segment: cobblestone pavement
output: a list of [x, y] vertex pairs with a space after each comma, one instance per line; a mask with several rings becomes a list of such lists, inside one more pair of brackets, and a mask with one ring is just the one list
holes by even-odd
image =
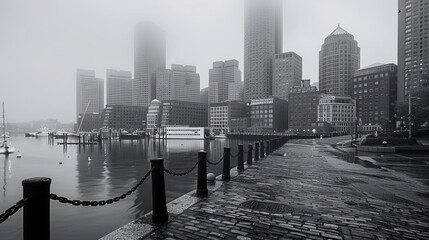
[[166, 226], [159, 226], [145, 239], [429, 239], [429, 188], [408, 177], [389, 170], [368, 168], [340, 160], [332, 153], [332, 146], [317, 144], [315, 140], [297, 140], [290, 142], [265, 159], [250, 167], [242, 174], [225, 184], [207, 198], [195, 204], [173, 219]]

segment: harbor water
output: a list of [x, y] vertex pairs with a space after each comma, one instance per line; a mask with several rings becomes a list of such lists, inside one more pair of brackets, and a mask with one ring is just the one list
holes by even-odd
[[[48, 177], [52, 179], [51, 192], [70, 199], [89, 200], [105, 200], [119, 196], [132, 188], [147, 172], [150, 168], [150, 159], [161, 157], [165, 159], [164, 167], [176, 172], [184, 172], [196, 164], [198, 151], [203, 150], [208, 151], [208, 156], [211, 161], [217, 161], [223, 156], [223, 147], [231, 147], [231, 154], [236, 155], [238, 144], [244, 144], [247, 151], [247, 144], [254, 141], [242, 139], [190, 140], [157, 140], [151, 139], [112, 141], [104, 140], [102, 145], [70, 145], [66, 147], [57, 144], [63, 140], [48, 141], [48, 138], [27, 138], [18, 136], [10, 139], [11, 144], [16, 148], [17, 152], [8, 156], [0, 155], [0, 171], [2, 175], [0, 179], [0, 212], [3, 212], [22, 198], [22, 180], [33, 177]], [[108, 205], [93, 207], [75, 206], [51, 200], [51, 239], [97, 239], [149, 212], [152, 208], [151, 191], [151, 178], [149, 177], [133, 194], [118, 202]], [[167, 202], [171, 201], [192, 190], [196, 190], [196, 170], [185, 176], [175, 176], [165, 175]], [[22, 209], [0, 225], [0, 240], [22, 239]], [[218, 175], [222, 172], [222, 163], [216, 166], [208, 165], [208, 172], [212, 172]], [[236, 166], [237, 158], [231, 158], [231, 167]], [[16, 158], [17, 153], [21, 154], [23, 158]]]

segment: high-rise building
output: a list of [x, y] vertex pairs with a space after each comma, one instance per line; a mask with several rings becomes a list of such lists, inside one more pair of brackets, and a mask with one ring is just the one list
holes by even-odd
[[175, 100], [191, 102], [200, 102], [200, 77], [198, 73], [196, 73], [196, 67], [187, 65], [185, 66], [174, 64], [172, 64], [171, 69], [158, 70], [156, 74], [156, 91], [157, 99], [162, 101], [171, 100]]
[[314, 127], [313, 126], [317, 121], [317, 109], [320, 98], [324, 95], [317, 91], [316, 87], [310, 85], [310, 80], [301, 80], [301, 86], [295, 86], [289, 90], [288, 111], [288, 128], [290, 132], [300, 134], [314, 134], [313, 131]]
[[231, 83], [241, 82], [241, 72], [239, 69], [239, 61], [232, 59], [234, 60], [229, 60], [224, 62], [222, 61], [218, 61], [213, 63], [213, 68], [209, 70], [209, 87], [210, 103], [222, 102], [228, 100], [232, 100], [228, 98], [230, 82]]
[[228, 100], [234, 101], [233, 100], [243, 101], [243, 82], [239, 81], [240, 82], [234, 82], [228, 83]]
[[273, 74], [272, 91], [273, 96], [284, 100], [288, 100], [288, 94], [290, 89], [294, 86], [299, 86], [302, 79], [302, 58], [297, 54], [293, 52], [285, 52], [287, 53], [276, 54], [274, 60]]
[[348, 133], [353, 133], [355, 129], [354, 127], [356, 116], [356, 101], [349, 96], [341, 96], [325, 95], [319, 100], [318, 109], [318, 122], [322, 124], [322, 122], [331, 124], [334, 132], [343, 133], [350, 132]]
[[165, 33], [155, 25], [149, 22], [142, 22], [135, 25], [134, 53], [134, 75], [132, 97], [132, 103], [136, 106], [148, 106], [152, 100], [156, 98], [156, 70], [165, 69], [166, 65], [166, 44]]
[[319, 82], [314, 82], [310, 84], [312, 85], [310, 86], [313, 86], [317, 88], [317, 90], [321, 89], [319, 87]]
[[207, 87], [200, 90], [200, 103], [208, 104], [209, 100], [209, 88]]
[[354, 36], [338, 26], [328, 37], [326, 37], [319, 53], [319, 77], [320, 91], [328, 94], [341, 96], [350, 95], [351, 87], [351, 82], [355, 71], [360, 68], [360, 49], [356, 40], [354, 40]]
[[119, 71], [110, 69], [106, 69], [106, 95], [107, 95], [106, 99], [108, 105], [124, 105], [128, 106], [132, 105], [132, 77], [131, 72], [127, 71]]
[[357, 112], [356, 113], [360, 131], [367, 132], [371, 132], [394, 126], [395, 122], [394, 116], [395, 112], [394, 107], [397, 97], [397, 66], [394, 64], [374, 64], [361, 69], [355, 72], [352, 85], [353, 85], [353, 91], [351, 95], [356, 101]]
[[100, 111], [104, 109], [104, 79], [95, 78], [95, 71], [91, 70], [77, 69], [76, 82], [76, 110], [77, 115], [84, 113], [100, 113]]
[[272, 83], [273, 61], [275, 54], [282, 53], [283, 29], [283, 9], [282, 0], [244, 0], [245, 7], [244, 32], [244, 97], [247, 102], [253, 99], [259, 99], [272, 97]]
[[398, 102], [403, 102], [408, 92], [412, 91], [422, 85], [429, 83], [429, 15], [429, 2], [421, 0], [399, 0], [398, 29]]

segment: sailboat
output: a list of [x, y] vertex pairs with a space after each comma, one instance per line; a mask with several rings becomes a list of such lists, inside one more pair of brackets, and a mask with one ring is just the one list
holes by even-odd
[[11, 146], [8, 146], [7, 140], [6, 137], [6, 126], [5, 121], [4, 106], [4, 102], [2, 102], [3, 112], [2, 116], [3, 120], [3, 141], [0, 146], [0, 154], [4, 154], [7, 155], [11, 153], [15, 152], [15, 148]]

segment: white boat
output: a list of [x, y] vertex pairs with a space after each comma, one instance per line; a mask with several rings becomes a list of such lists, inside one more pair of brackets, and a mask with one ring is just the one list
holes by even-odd
[[9, 146], [6, 138], [6, 126], [5, 121], [4, 106], [4, 102], [2, 103], [3, 111], [2, 117], [3, 119], [3, 141], [1, 145], [0, 146], [0, 154], [4, 154], [7, 155], [11, 153], [15, 152], [15, 148], [13, 146]]
[[228, 137], [224, 134], [222, 133], [220, 134], [215, 136], [215, 138], [226, 138]]
[[169, 139], [205, 139], [204, 127], [186, 127], [180, 126], [182, 127], [167, 127], [165, 128], [166, 134], [166, 138]]

